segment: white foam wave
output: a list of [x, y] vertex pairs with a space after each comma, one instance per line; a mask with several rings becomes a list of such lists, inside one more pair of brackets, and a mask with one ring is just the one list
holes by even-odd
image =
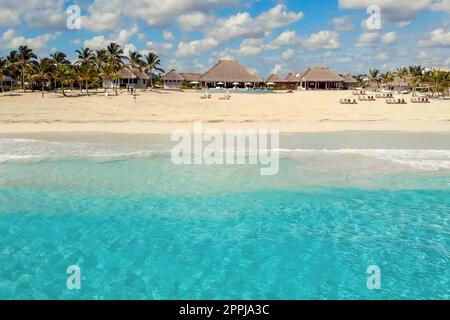
[[[22, 139], [0, 139], [0, 163], [21, 162], [39, 162], [49, 160], [72, 159], [83, 158], [102, 161], [152, 157], [157, 154], [163, 154], [170, 155], [170, 147], [159, 144], [108, 143], [62, 142]], [[422, 171], [429, 171], [450, 170], [450, 150], [401, 149], [344, 149], [330, 150], [324, 149], [320, 150], [312, 149], [280, 149], [275, 150], [279, 152], [281, 157], [289, 159], [311, 161], [326, 159], [330, 161], [336, 160], [342, 162], [348, 160], [353, 164], [364, 159], [371, 159], [402, 166]]]

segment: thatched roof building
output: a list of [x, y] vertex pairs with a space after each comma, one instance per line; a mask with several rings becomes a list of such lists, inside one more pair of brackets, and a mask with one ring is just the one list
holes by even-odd
[[219, 62], [202, 75], [200, 76], [199, 81], [206, 84], [209, 83], [216, 83], [223, 82], [224, 84], [241, 83], [239, 84], [252, 83], [259, 83], [264, 81], [255, 74], [248, 70], [247, 68], [237, 61], [233, 60], [220, 60]]
[[273, 83], [278, 83], [285, 82], [276, 74], [271, 74], [266, 80], [265, 82], [268, 83], [272, 82]]
[[184, 79], [177, 71], [173, 69], [171, 70], [163, 76], [163, 80], [166, 81], [183, 81]]
[[344, 79], [338, 74], [330, 70], [329, 68], [325, 67], [310, 67], [303, 73], [302, 78], [302, 82], [344, 82]]
[[199, 79], [201, 75], [200, 73], [179, 73], [180, 77], [181, 75], [185, 81], [190, 82], [199, 81]]
[[285, 79], [285, 82], [300, 83], [302, 78], [303, 73], [301, 72], [293, 72], [288, 74]]
[[120, 74], [120, 79], [136, 79], [137, 77], [131, 70], [130, 68], [126, 67], [121, 70], [120, 69], [119, 76]]

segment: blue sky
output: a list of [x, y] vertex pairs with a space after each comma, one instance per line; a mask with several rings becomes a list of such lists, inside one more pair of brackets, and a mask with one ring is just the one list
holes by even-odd
[[[23, 44], [27, 44], [40, 55], [47, 55], [54, 50], [65, 51], [71, 59], [75, 59], [74, 50], [80, 47], [98, 48], [107, 45], [110, 41], [119, 42], [127, 51], [156, 52], [160, 57], [166, 70], [173, 68], [186, 72], [204, 71], [222, 58], [232, 58], [240, 61], [264, 77], [274, 72], [284, 76], [287, 72], [299, 72], [310, 66], [328, 66], [339, 72], [366, 73], [370, 67], [386, 71], [403, 65], [418, 64], [425, 66], [450, 66], [450, 0], [328, 0], [314, 1], [298, 0], [286, 1], [264, 0], [243, 1], [239, 0], [96, 0], [65, 1], [61, 0], [32, 0], [22, 3], [16, 0], [0, 0], [0, 56]], [[81, 11], [81, 30], [68, 30], [66, 23], [69, 16], [65, 10], [72, 5], [78, 5]], [[375, 5], [380, 9], [381, 29], [369, 29], [366, 22], [370, 15], [366, 9], [371, 5]]]

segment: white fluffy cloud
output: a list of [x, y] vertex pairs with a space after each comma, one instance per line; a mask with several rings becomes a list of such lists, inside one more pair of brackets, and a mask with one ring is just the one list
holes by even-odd
[[9, 29], [4, 32], [0, 38], [0, 46], [4, 47], [8, 49], [16, 49], [22, 45], [26, 45], [36, 50], [43, 49], [47, 47], [47, 43], [52, 40], [56, 39], [60, 34], [59, 32], [53, 33], [48, 33], [28, 38], [23, 36], [17, 35], [13, 29]]
[[438, 0], [438, 1], [432, 4], [431, 7], [432, 10], [442, 12], [440, 11], [444, 11], [450, 13], [450, 0]]
[[288, 49], [281, 54], [283, 55], [281, 55], [284, 60], [288, 60], [294, 57], [295, 53], [295, 52], [292, 48]]
[[256, 56], [262, 53], [262, 43], [261, 39], [247, 39], [243, 41], [242, 42], [239, 49], [239, 55], [244, 56]]
[[195, 12], [206, 12], [211, 9], [218, 9], [228, 7], [233, 7], [239, 5], [239, 0], [191, 0], [187, 1], [167, 0], [162, 2], [158, 0], [129, 0], [125, 1], [119, 0], [97, 0], [87, 8], [88, 13], [84, 20], [87, 28], [94, 31], [103, 31], [112, 30], [120, 24], [121, 18], [125, 17], [142, 20], [151, 26], [163, 26], [173, 23], [175, 17]]
[[397, 38], [397, 34], [394, 32], [391, 32], [387, 33], [382, 36], [382, 40], [383, 44], [392, 44], [396, 42]]
[[365, 32], [360, 35], [355, 46], [360, 48], [362, 47], [366, 47], [371, 46], [377, 43], [379, 39], [379, 33], [375, 32]]
[[130, 38], [138, 32], [138, 28], [136, 24], [127, 29], [123, 29], [115, 33], [110, 34], [108, 38], [103, 35], [94, 36], [93, 38], [84, 41], [84, 47], [88, 47], [92, 49], [97, 49], [104, 48], [112, 42], [114, 42], [124, 47], [128, 42]]
[[340, 8], [347, 9], [357, 9], [366, 11], [368, 7], [372, 5], [376, 5], [380, 7], [382, 16], [382, 20], [384, 18], [392, 22], [402, 23], [406, 23], [412, 21], [419, 13], [428, 9], [431, 3], [431, 0], [413, 0], [415, 1], [407, 0], [339, 0], [339, 4]]
[[352, 17], [350, 16], [345, 16], [341, 17], [335, 17], [332, 21], [332, 23], [336, 31], [342, 32], [353, 31], [355, 27], [353, 23], [352, 22]]
[[163, 31], [163, 38], [167, 41], [171, 41], [175, 40], [173, 33], [169, 31]]
[[195, 40], [187, 43], [183, 42], [180, 42], [177, 50], [176, 55], [180, 57], [184, 57], [195, 56], [205, 51], [210, 50], [218, 46], [219, 42], [214, 39], [208, 38], [200, 40]]
[[323, 30], [316, 33], [311, 34], [303, 43], [304, 47], [312, 49], [312, 48], [331, 49], [336, 49], [340, 47], [339, 40], [339, 34], [334, 31]]
[[215, 39], [221, 42], [224, 42], [237, 37], [258, 38], [262, 37], [269, 32], [278, 28], [289, 25], [303, 18], [304, 14], [301, 12], [288, 12], [286, 6], [282, 4], [279, 4], [256, 17], [251, 17], [248, 12], [241, 12], [224, 19], [218, 19], [216, 25], [210, 29], [206, 30], [207, 37]]
[[19, 25], [20, 24], [20, 20], [14, 11], [11, 10], [7, 8], [2, 8], [0, 11], [0, 27], [14, 27]]
[[280, 73], [282, 69], [282, 65], [278, 64], [276, 64], [271, 71], [271, 74], [278, 74]]
[[34, 28], [52, 29], [62, 30], [65, 26], [66, 17], [64, 5], [64, 0], [35, 0], [27, 1], [5, 0], [0, 0], [0, 27], [11, 27], [18, 26], [22, 20], [26, 26]]
[[179, 27], [184, 31], [190, 31], [201, 30], [205, 27], [214, 23], [214, 17], [210, 15], [206, 14], [202, 12], [194, 12], [190, 13], [184, 14], [178, 17], [177, 20]]
[[277, 38], [266, 45], [266, 49], [269, 50], [276, 50], [282, 46], [286, 46], [298, 44], [299, 40], [297, 36], [296, 31], [291, 31], [287, 30], [280, 34]]
[[446, 48], [450, 48], [450, 31], [448, 32], [444, 29], [443, 28], [439, 28], [434, 30], [424, 39], [419, 41], [418, 45], [421, 47], [435, 47]]

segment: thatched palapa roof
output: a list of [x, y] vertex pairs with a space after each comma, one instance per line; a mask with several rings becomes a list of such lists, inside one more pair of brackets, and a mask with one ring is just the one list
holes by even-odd
[[220, 60], [219, 62], [202, 75], [200, 77], [199, 81], [210, 82], [262, 82], [262, 79], [247, 69], [241, 64], [237, 61], [231, 60]]
[[409, 85], [406, 81], [406, 79], [401, 79], [400, 77], [396, 76], [395, 76], [392, 81], [391, 81], [387, 83], [386, 84], [393, 87], [409, 87]]
[[163, 80], [170, 80], [183, 81], [184, 79], [180, 74], [173, 69], [164, 75]]
[[119, 72], [121, 80], [122, 79], [135, 79], [138, 77], [127, 67], [125, 67]]
[[150, 79], [149, 76], [142, 71], [137, 68], [133, 68], [135, 69], [131, 69], [131, 72], [137, 77], [135, 78], [147, 80]]
[[340, 75], [344, 80], [345, 83], [353, 84], [358, 82], [352, 75], [348, 74], [340, 74]]
[[305, 72], [302, 77], [302, 81], [309, 82], [343, 82], [344, 80], [343, 78], [336, 73], [330, 70], [329, 68], [325, 67], [309, 67]]
[[179, 73], [180, 76], [186, 81], [191, 82], [195, 81], [199, 81], [199, 79], [201, 75], [200, 73]]
[[268, 83], [272, 82], [273, 83], [279, 83], [284, 81], [276, 74], [271, 74], [266, 80], [265, 82]]
[[285, 82], [293, 82], [298, 83], [296, 82], [301, 82], [302, 77], [303, 73], [299, 72], [293, 72], [288, 74], [285, 79]]

